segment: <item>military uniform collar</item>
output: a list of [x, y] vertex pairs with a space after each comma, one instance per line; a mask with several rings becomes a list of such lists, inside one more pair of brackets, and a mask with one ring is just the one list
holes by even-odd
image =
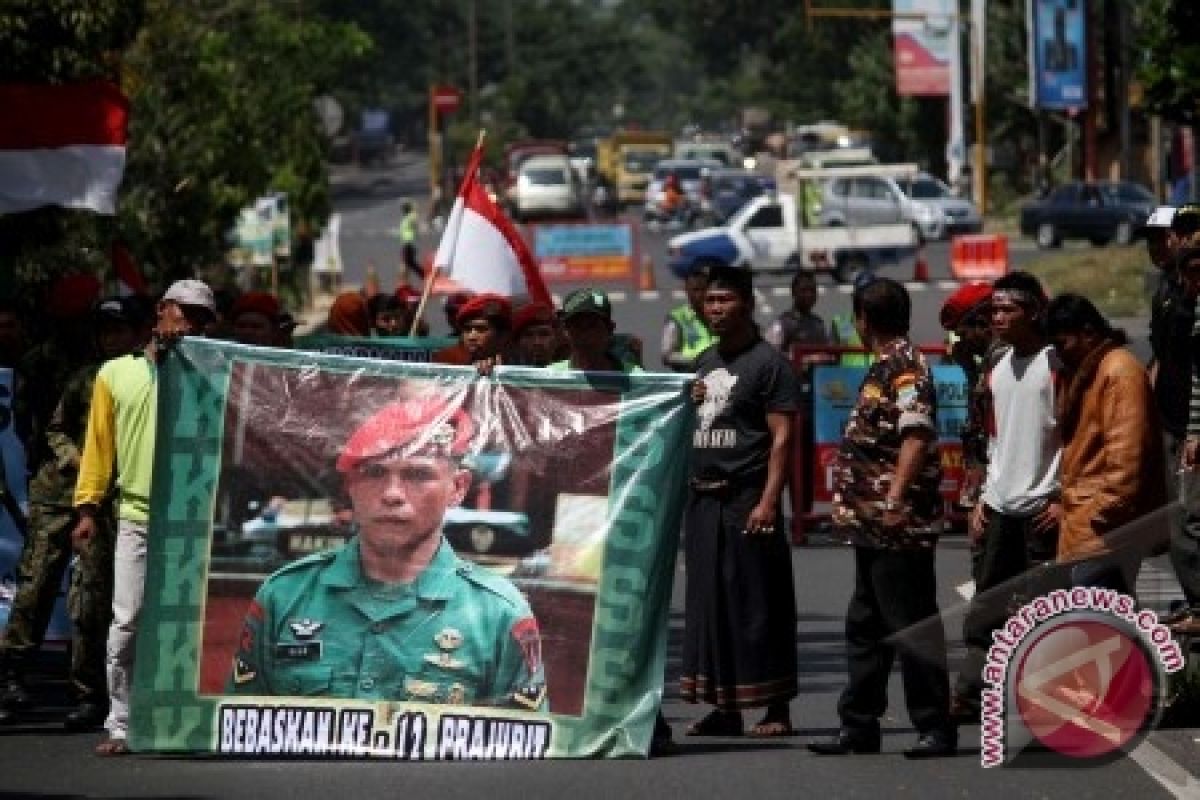
[[[415, 594], [424, 599], [445, 599], [452, 596], [454, 579], [472, 569], [471, 565], [459, 558], [442, 533], [442, 540], [429, 564], [413, 584]], [[335, 554], [332, 561], [322, 573], [321, 582], [327, 586], [350, 589], [363, 586], [366, 580], [361, 563], [358, 536]]]

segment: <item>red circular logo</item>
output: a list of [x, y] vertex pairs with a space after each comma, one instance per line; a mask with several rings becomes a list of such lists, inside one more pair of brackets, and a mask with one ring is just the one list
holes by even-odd
[[1025, 652], [1014, 675], [1014, 693], [1020, 718], [1033, 737], [1055, 752], [1076, 758], [1097, 758], [1129, 746], [1134, 737], [1145, 730], [1157, 711], [1154, 666], [1145, 647], [1130, 633], [1113, 624], [1095, 619], [1062, 618], [1038, 633]]

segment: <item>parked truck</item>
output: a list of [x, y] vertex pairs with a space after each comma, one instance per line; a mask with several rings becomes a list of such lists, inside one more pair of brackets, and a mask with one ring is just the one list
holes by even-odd
[[[858, 175], [864, 168], [796, 169], [788, 176], [795, 189], [764, 194], [752, 199], [722, 226], [676, 236], [669, 241], [669, 262], [673, 273], [681, 278], [699, 270], [719, 265], [744, 267], [759, 272], [794, 272], [802, 269], [831, 273], [837, 282], [848, 283], [860, 272], [877, 270], [914, 254], [918, 243], [913, 226], [907, 222], [860, 225], [827, 224], [820, 209], [823, 184], [850, 172]], [[879, 172], [895, 175], [916, 174], [915, 164], [876, 168]]]
[[615, 191], [618, 202], [622, 205], [641, 205], [644, 201], [646, 188], [650, 182], [655, 165], [662, 159], [671, 158], [674, 140], [670, 133], [655, 131], [621, 131], [597, 142], [597, 170], [601, 179]]

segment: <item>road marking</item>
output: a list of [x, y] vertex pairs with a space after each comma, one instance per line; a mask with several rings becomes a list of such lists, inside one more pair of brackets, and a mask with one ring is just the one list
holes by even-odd
[[674, 289], [671, 293], [671, 298], [674, 300], [686, 300], [686, 291], [678, 289]]
[[651, 301], [659, 299], [660, 295], [659, 291], [655, 290], [641, 290], [638, 295], [640, 300], [647, 300]]
[[1200, 782], [1185, 768], [1150, 742], [1147, 737], [1129, 755], [1131, 759], [1175, 798], [1194, 798], [1200, 795]]
[[551, 298], [553, 305], [557, 307], [562, 305], [563, 296], [557, 294], [553, 294]]
[[778, 297], [785, 297], [790, 296], [790, 287], [777, 286], [772, 288], [771, 291], [772, 295]]
[[975, 586], [974, 581], [968, 581], [955, 587], [957, 592], [964, 600], [971, 600], [975, 593]]
[[953, 280], [939, 280], [936, 284], [937, 288], [942, 290], [953, 291], [958, 289], [961, 285], [959, 281]]
[[622, 291], [613, 291], [608, 293], [611, 302], [623, 302], [627, 300], [627, 296], [626, 292]]

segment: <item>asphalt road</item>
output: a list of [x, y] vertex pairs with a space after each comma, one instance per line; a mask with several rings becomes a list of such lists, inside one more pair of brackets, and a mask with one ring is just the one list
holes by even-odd
[[[421, 798], [542, 798], [793, 797], [808, 794], [831, 798], [1072, 798], [1157, 798], [1200, 797], [1200, 761], [1194, 728], [1155, 732], [1136, 754], [1104, 767], [1063, 769], [1015, 768], [983, 769], [979, 762], [977, 726], [964, 727], [959, 757], [912, 763], [899, 754], [915, 739], [903, 707], [898, 672], [893, 675], [882, 755], [830, 759], [813, 756], [802, 745], [830, 734], [837, 725], [836, 702], [845, 677], [842, 622], [852, 583], [852, 553], [843, 547], [814, 545], [792, 550], [799, 621], [796, 638], [801, 674], [800, 694], [790, 706], [799, 735], [786, 740], [688, 739], [682, 730], [705, 710], [678, 702], [676, 691], [685, 571], [678, 569], [671, 621], [665, 713], [675, 730], [679, 753], [652, 761], [575, 761], [524, 763], [395, 763], [295, 761], [236, 762], [222, 759], [134, 756], [118, 761], [91, 756], [96, 735], [60, 733], [53, 709], [28, 726], [0, 729], [0, 797], [160, 797], [183, 798], [302, 796], [306, 798], [402, 796]], [[952, 668], [962, 653], [957, 641], [963, 601], [958, 588], [967, 578], [968, 560], [962, 539], [946, 539], [939, 549], [938, 592], [951, 645]], [[1149, 591], [1160, 578], [1160, 564], [1146, 570], [1141, 584]]]

